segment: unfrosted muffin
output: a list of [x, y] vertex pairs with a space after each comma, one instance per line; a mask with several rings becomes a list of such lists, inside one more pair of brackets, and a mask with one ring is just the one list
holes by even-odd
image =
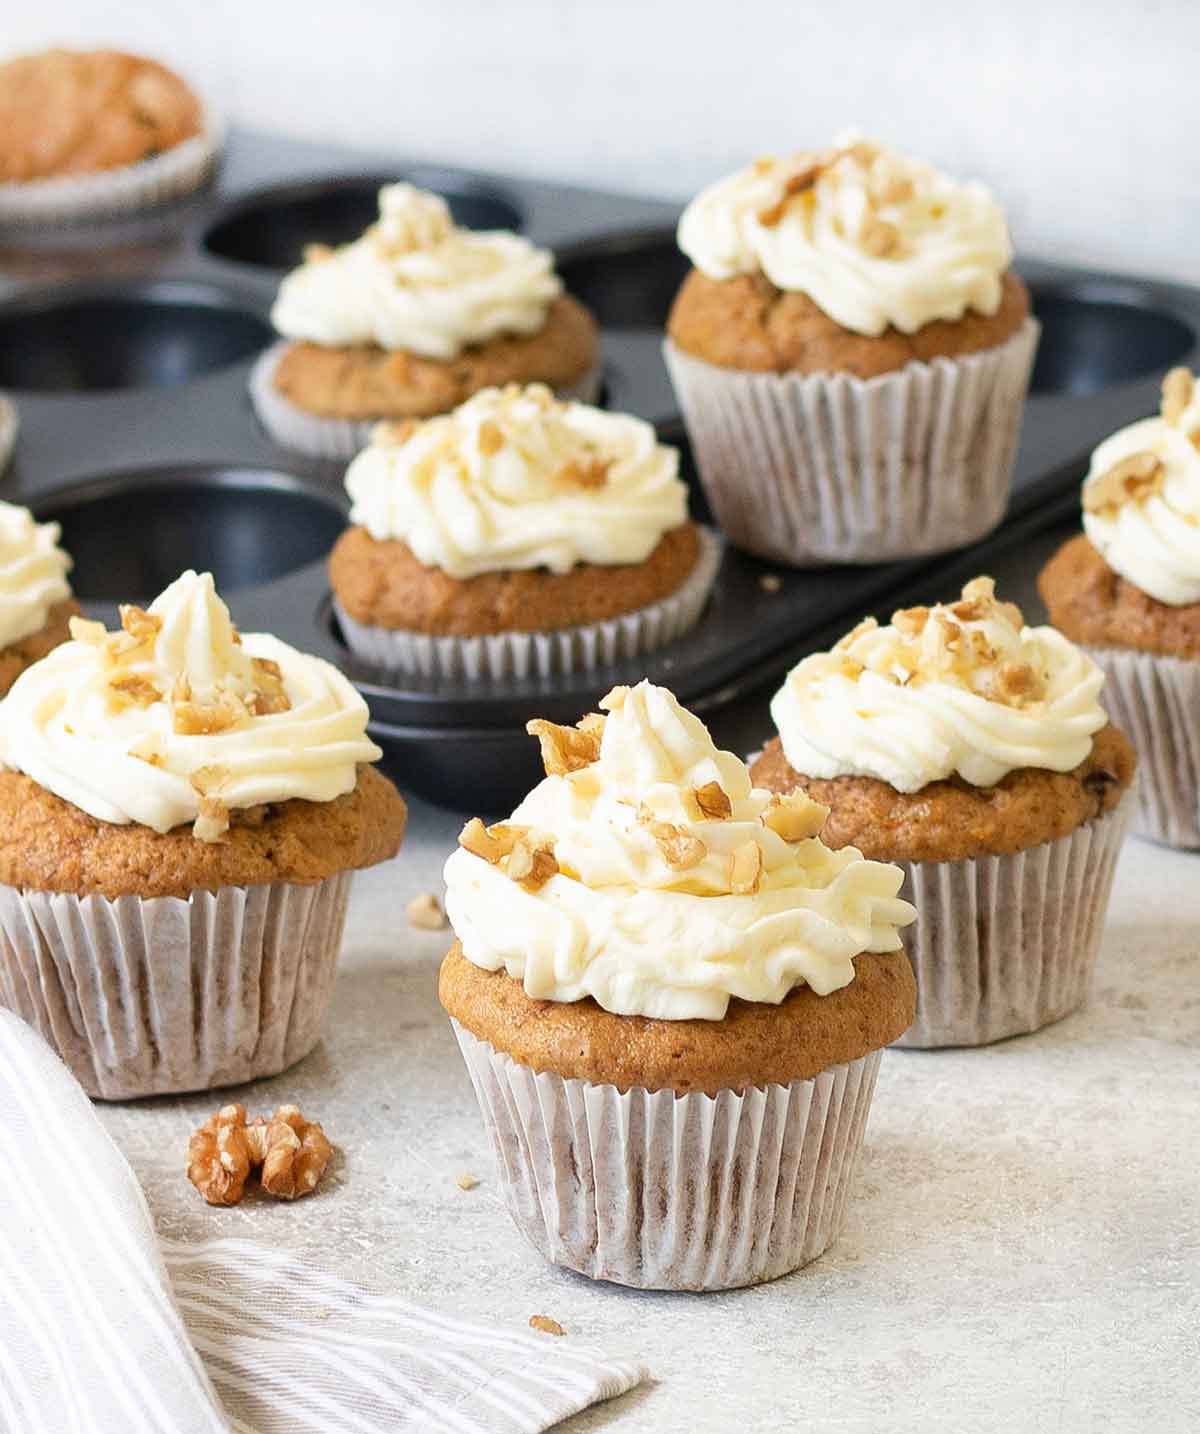
[[522, 1233], [545, 1257], [595, 1278], [652, 1288], [719, 1289], [773, 1279], [817, 1257], [838, 1234], [883, 1047], [904, 1031], [913, 1015], [914, 985], [898, 932], [914, 913], [898, 896], [902, 872], [848, 850], [833, 853], [818, 837], [826, 811], [799, 793], [780, 799], [753, 788], [743, 761], [715, 747], [706, 728], [662, 687], [616, 688], [576, 729], [533, 721], [548, 775], [503, 824], [468, 823], [446, 868], [446, 909], [458, 939], [443, 966], [439, 985], [477, 1092], [510, 1212]]
[[144, 610], [124, 607], [120, 632], [74, 617], [69, 640], [22, 674], [0, 707], [0, 1000], [42, 1031], [91, 1094], [113, 1099], [199, 1089], [275, 1074], [304, 1056], [318, 1040], [339, 950], [352, 872], [395, 854], [403, 835], [406, 807], [390, 783], [369, 765], [382, 754], [366, 736], [367, 706], [336, 669], [265, 634], [239, 636], [208, 575], [187, 572]]
[[570, 397], [593, 398], [598, 385], [598, 344], [595, 322], [585, 308], [564, 292], [550, 253], [521, 236], [503, 231], [477, 232], [457, 227], [441, 197], [399, 182], [380, 190], [380, 218], [359, 240], [336, 249], [313, 245], [303, 265], [284, 279], [272, 311], [273, 322], [285, 341], [269, 350], [255, 370], [251, 390], [260, 419], [278, 441], [318, 456], [349, 457], [366, 443], [372, 425], [379, 420], [419, 418], [447, 412], [483, 388], [511, 383], [541, 382]]
[[706, 490], [722, 525], [737, 544], [769, 558], [796, 564], [875, 561], [959, 547], [995, 527], [1004, 510], [1037, 331], [1024, 285], [1010, 268], [1012, 252], [1002, 211], [983, 185], [957, 183], [930, 166], [864, 140], [849, 140], [827, 151], [766, 158], [706, 189], [684, 210], [678, 244], [694, 265], [671, 309], [666, 352]]
[[330, 579], [344, 636], [351, 649], [368, 660], [397, 670], [454, 676], [555, 675], [650, 651], [680, 635], [698, 619], [720, 561], [717, 536], [689, 521], [677, 450], [658, 443], [653, 428], [640, 419], [554, 398], [544, 385], [484, 390], [452, 413], [419, 423], [380, 426], [346, 473], [352, 525], [330, 555]]
[[28, 509], [0, 501], [0, 697], [6, 693], [20, 674], [30, 665], [69, 638], [69, 619], [79, 613], [67, 576], [72, 565], [70, 557], [59, 547], [60, 527], [56, 523], [36, 524]]
[[1129, 425], [1101, 443], [1093, 453], [1082, 493], [1084, 534], [1068, 540], [1041, 573], [1038, 586], [1053, 623], [1071, 639], [1084, 645], [1106, 675], [1105, 701], [1114, 719], [1131, 734], [1141, 766], [1133, 823], [1135, 831], [1169, 846], [1200, 847], [1200, 571], [1200, 400], [1192, 373], [1180, 367], [1165, 376], [1160, 414]]
[[918, 982], [917, 1018], [899, 1044], [917, 1046], [974, 1045], [1037, 1029], [1074, 1011], [1086, 999], [1127, 814], [1135, 758], [1127, 739], [1110, 723], [1099, 701], [1104, 673], [1052, 627], [1028, 628], [1015, 604], [998, 602], [990, 578], [969, 582], [959, 602], [897, 612], [886, 627], [868, 618], [828, 652], [808, 656], [795, 667], [770, 705], [778, 734], [751, 767], [755, 782], [780, 794], [800, 788], [831, 809], [824, 836], [834, 847], [853, 846], [871, 858], [900, 862], [919, 917], [909, 949]]
[[145, 57], [113, 50], [81, 51], [54, 49], [0, 63], [0, 220], [32, 220], [83, 217], [124, 210], [178, 195], [201, 183], [214, 155], [216, 138], [202, 102], [183, 79], [162, 64]]

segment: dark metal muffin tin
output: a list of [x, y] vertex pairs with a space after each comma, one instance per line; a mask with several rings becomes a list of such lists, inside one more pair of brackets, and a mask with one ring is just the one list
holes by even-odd
[[273, 445], [255, 421], [245, 389], [252, 358], [272, 337], [267, 314], [280, 276], [310, 243], [353, 239], [373, 217], [379, 183], [401, 177], [445, 194], [460, 223], [516, 228], [556, 250], [564, 281], [601, 322], [606, 403], [654, 421], [664, 439], [680, 444], [697, 516], [707, 516], [659, 349], [668, 308], [688, 266], [675, 247], [673, 205], [343, 152], [234, 133], [215, 190], [153, 214], [114, 223], [32, 231], [0, 228], [0, 387], [16, 397], [23, 427], [1, 495], [62, 523], [84, 607], [111, 621], [118, 599], [149, 599], [185, 566], [212, 569], [243, 630], [264, 629], [340, 665], [368, 698], [374, 735], [399, 783], [445, 805], [500, 811], [537, 777], [536, 751], [522, 729], [533, 714], [572, 721], [612, 685], [646, 676], [668, 684], [720, 732], [728, 703], [773, 684], [802, 654], [828, 642], [864, 613], [945, 594], [997, 556], [1075, 514], [1086, 455], [1101, 436], [1156, 407], [1160, 373], [1175, 362], [1195, 362], [1200, 330], [1200, 290], [1040, 263], [1021, 263], [1043, 330], [1008, 516], [997, 533], [961, 552], [907, 563], [813, 571], [784, 571], [729, 549], [699, 627], [656, 654], [572, 680], [475, 684], [397, 677], [362, 664], [345, 651], [331, 610], [323, 560], [346, 519], [342, 465], [307, 459]]

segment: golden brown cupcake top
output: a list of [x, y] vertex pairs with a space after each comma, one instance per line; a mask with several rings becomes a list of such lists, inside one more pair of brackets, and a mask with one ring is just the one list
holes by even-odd
[[1098, 699], [1104, 676], [1094, 662], [1053, 627], [1028, 628], [1019, 607], [996, 599], [993, 580], [980, 577], [965, 585], [960, 601], [898, 611], [886, 627], [868, 617], [829, 651], [805, 657], [791, 672], [770, 706], [788, 761], [796, 771], [820, 778], [859, 776], [881, 779], [899, 792], [913, 792], [955, 775], [978, 787], [990, 786], [1009, 772], [1026, 766], [1068, 772], [1086, 758], [1094, 735], [1108, 720]]
[[115, 51], [76, 51], [57, 49], [20, 57], [0, 65], [0, 181], [23, 181], [107, 171], [145, 160], [201, 133], [204, 115], [199, 99], [175, 73], [151, 59]]
[[899, 898], [900, 869], [866, 861], [856, 851], [832, 852], [818, 837], [828, 812], [799, 793], [780, 799], [753, 788], [743, 761], [715, 747], [706, 728], [665, 689], [644, 682], [615, 690], [577, 728], [530, 723], [542, 746], [547, 775], [506, 822], [487, 828], [478, 820], [468, 823], [446, 868], [446, 910], [468, 960], [487, 970], [504, 970], [532, 999], [568, 1003], [590, 998], [610, 1013], [667, 1020], [721, 1020], [733, 998], [773, 1005], [801, 984], [824, 996], [854, 982], [857, 955], [900, 950], [899, 928], [913, 919], [913, 908]]
[[679, 225], [679, 246], [698, 269], [715, 281], [761, 273], [780, 291], [804, 293], [843, 328], [864, 335], [881, 335], [890, 327], [908, 335], [936, 320], [960, 320], [969, 310], [990, 316], [1000, 307], [1003, 277], [1013, 256], [1003, 213], [987, 189], [977, 182], [958, 183], [931, 166], [852, 135], [828, 150], [762, 157], [749, 167], [706, 188], [685, 210]]

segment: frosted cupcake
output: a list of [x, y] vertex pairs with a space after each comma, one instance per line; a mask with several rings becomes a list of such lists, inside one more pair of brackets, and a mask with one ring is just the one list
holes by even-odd
[[767, 558], [799, 565], [903, 558], [964, 545], [994, 528], [1003, 514], [1038, 330], [1022, 283], [1011, 269], [1012, 252], [1003, 213], [983, 185], [958, 183], [930, 166], [872, 143], [854, 139], [826, 151], [765, 158], [705, 190], [684, 210], [678, 244], [694, 265], [670, 311], [666, 354], [705, 489], [721, 525], [736, 544]]
[[658, 442], [650, 425], [633, 417], [555, 399], [544, 385], [484, 390], [451, 414], [418, 423], [380, 426], [346, 473], [352, 525], [330, 555], [330, 580], [345, 641], [358, 656], [396, 671], [453, 677], [550, 676], [586, 669], [659, 648], [698, 620], [721, 559], [717, 536], [687, 519], [687, 487], [678, 476], [678, 452]]
[[144, 610], [124, 607], [120, 632], [74, 617], [71, 638], [19, 677], [0, 709], [0, 1001], [38, 1028], [90, 1094], [112, 1099], [193, 1090], [274, 1075], [305, 1055], [319, 1038], [340, 944], [352, 872], [395, 854], [405, 828], [405, 805], [390, 783], [370, 766], [382, 753], [366, 736], [367, 706], [336, 669], [265, 634], [239, 636], [208, 575], [187, 572]]
[[0, 65], [0, 223], [37, 223], [89, 219], [122, 214], [173, 199], [198, 188], [210, 174], [220, 138], [215, 118], [180, 75], [150, 58], [113, 50], [82, 51], [53, 49], [14, 58]]
[[818, 837], [827, 812], [800, 793], [780, 799], [753, 788], [744, 763], [715, 747], [705, 727], [664, 689], [645, 683], [615, 690], [575, 729], [533, 721], [548, 774], [503, 825], [468, 824], [446, 868], [446, 907], [458, 940], [442, 967], [440, 987], [476, 1090], [510, 1213], [526, 1238], [546, 1257], [590, 1276], [648, 1288], [720, 1289], [773, 1279], [817, 1257], [838, 1234], [883, 1047], [906, 1028], [913, 1014], [913, 982], [898, 931], [914, 914], [898, 896], [902, 873], [850, 850], [832, 852]]
[[596, 323], [584, 307], [564, 292], [550, 253], [507, 231], [478, 232], [456, 227], [441, 197], [399, 182], [380, 190], [380, 219], [358, 241], [336, 249], [313, 245], [303, 265], [283, 280], [271, 317], [283, 340], [265, 353], [252, 374], [251, 393], [260, 418], [275, 440], [315, 456], [348, 458], [365, 445], [375, 421], [425, 417], [450, 411], [480, 389], [510, 383], [543, 382], [568, 397], [593, 398], [599, 386]]
[[37, 524], [28, 509], [0, 501], [0, 696], [4, 695], [26, 668], [69, 638], [69, 620], [79, 613], [67, 576], [72, 566], [70, 557], [59, 547], [60, 527], [55, 523]]
[[1132, 826], [1140, 834], [1175, 847], [1200, 848], [1200, 451], [1200, 399], [1192, 373], [1179, 367], [1164, 379], [1160, 414], [1122, 429], [1095, 449], [1082, 492], [1084, 534], [1068, 541], [1042, 571], [1038, 585], [1053, 624], [1083, 645], [1106, 674], [1105, 703], [1114, 720], [1130, 733], [1141, 762]]
[[1134, 774], [1133, 750], [1099, 705], [1103, 674], [1087, 655], [1050, 627], [1028, 628], [1018, 607], [996, 600], [991, 578], [979, 578], [965, 586], [960, 602], [898, 611], [886, 627], [868, 618], [827, 653], [812, 654], [794, 668], [770, 705], [778, 733], [751, 768], [755, 783], [781, 794], [800, 787], [831, 809], [824, 837], [833, 847], [854, 846], [872, 858], [897, 862], [905, 871], [905, 894], [917, 908], [918, 920], [908, 947], [918, 985], [917, 1019], [898, 1044], [912, 1046], [975, 1045], [1038, 1029], [1076, 1010], [1086, 999], [1129, 807], [1123, 800]]

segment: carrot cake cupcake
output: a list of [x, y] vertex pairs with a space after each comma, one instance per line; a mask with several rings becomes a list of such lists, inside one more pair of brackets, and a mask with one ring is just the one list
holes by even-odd
[[276, 1074], [304, 1056], [318, 1040], [340, 945], [352, 872], [392, 856], [401, 842], [407, 812], [393, 786], [370, 765], [382, 754], [366, 735], [367, 707], [338, 670], [265, 634], [239, 636], [208, 575], [186, 572], [145, 610], [122, 607], [120, 632], [74, 617], [71, 639], [23, 673], [0, 706], [0, 1001], [38, 1028], [91, 1095], [114, 1099], [202, 1089]]
[[838, 1234], [883, 1047], [908, 1027], [915, 991], [898, 932], [915, 914], [899, 896], [901, 870], [826, 846], [818, 837], [827, 811], [800, 793], [780, 798], [753, 788], [743, 761], [715, 747], [706, 728], [664, 689], [644, 683], [614, 690], [575, 729], [531, 721], [548, 774], [504, 824], [468, 823], [446, 868], [446, 910], [458, 939], [441, 968], [440, 991], [474, 1083], [510, 1213], [524, 1236], [549, 1259], [593, 1277], [649, 1288], [722, 1289], [773, 1279], [817, 1257]]
[[20, 674], [29, 666], [69, 638], [69, 620], [79, 613], [67, 576], [73, 563], [59, 545], [60, 527], [56, 523], [37, 524], [28, 509], [0, 501], [0, 697], [6, 693]]
[[485, 389], [447, 416], [376, 428], [372, 442], [350, 465], [346, 477], [352, 525], [340, 538], [330, 558], [330, 581], [343, 634], [352, 651], [369, 661], [397, 670], [455, 677], [549, 675], [584, 669], [660, 648], [697, 622], [720, 563], [717, 535], [687, 519], [687, 488], [678, 475], [678, 452], [657, 442], [653, 427], [637, 418], [557, 399], [542, 385]]
[[172, 198], [198, 187], [211, 168], [217, 145], [215, 123], [196, 94], [176, 73], [152, 59], [112, 50], [81, 51], [54, 49], [12, 59], [0, 65], [0, 221], [40, 222], [116, 214]]
[[596, 323], [584, 307], [564, 292], [550, 252], [506, 231], [477, 232], [457, 227], [443, 198], [399, 182], [380, 190], [380, 220], [355, 242], [336, 249], [313, 245], [303, 265], [283, 280], [271, 317], [284, 341], [266, 352], [253, 373], [251, 392], [261, 420], [276, 441], [316, 456], [350, 457], [367, 442], [372, 425], [379, 420], [421, 418], [449, 411], [483, 388], [511, 383], [543, 382], [566, 396], [591, 399], [599, 388]]
[[959, 547], [993, 529], [1005, 510], [1021, 415], [1038, 333], [1024, 285], [1011, 268], [1012, 250], [1002, 210], [982, 184], [958, 183], [929, 165], [855, 138], [826, 151], [767, 157], [705, 189], [683, 212], [678, 243], [694, 266], [670, 310], [666, 355], [706, 491], [721, 525], [735, 543], [762, 556], [798, 565], [878, 561]]
[[1135, 759], [1128, 740], [1110, 723], [1098, 700], [1104, 676], [1091, 659], [1051, 627], [1028, 628], [1015, 604], [998, 602], [989, 577], [967, 583], [959, 602], [896, 612], [887, 627], [867, 618], [828, 653], [811, 654], [794, 668], [770, 705], [778, 733], [750, 769], [756, 783], [782, 795], [800, 788], [831, 809], [824, 840], [902, 865], [919, 920], [908, 948], [919, 986], [916, 1021], [898, 1044], [912, 1046], [976, 1045], [1040, 1028], [1072, 1012], [1086, 1000], [1126, 817]]
[[1178, 367], [1164, 379], [1160, 413], [1122, 429], [1096, 447], [1082, 491], [1084, 534], [1068, 540], [1042, 571], [1038, 585], [1054, 625], [1085, 648], [1106, 674], [1105, 703], [1114, 720], [1130, 733], [1141, 762], [1132, 825], [1139, 834], [1176, 847], [1200, 848], [1200, 450], [1200, 397], [1192, 372]]

